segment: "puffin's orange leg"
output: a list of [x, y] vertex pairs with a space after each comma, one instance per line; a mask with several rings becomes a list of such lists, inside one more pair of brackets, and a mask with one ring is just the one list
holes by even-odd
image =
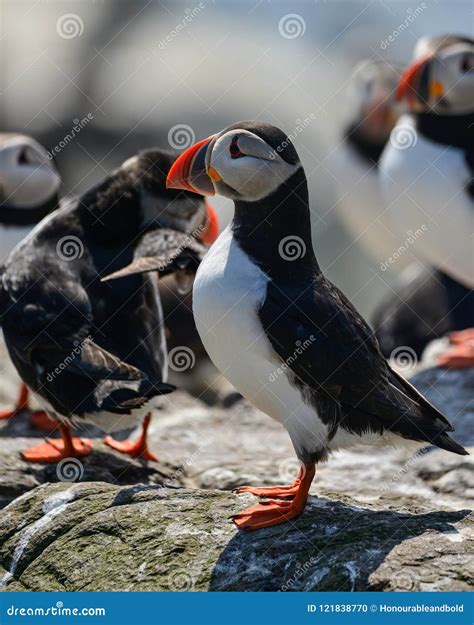
[[[22, 383], [20, 388], [20, 392], [14, 410], [0, 410], [0, 420], [4, 420], [12, 418], [24, 410], [28, 410], [29, 396], [29, 391], [26, 385]], [[34, 411], [31, 415], [31, 422], [34, 428], [50, 432], [54, 431], [57, 427], [57, 422], [50, 418], [45, 411]]]
[[437, 359], [438, 364], [442, 367], [453, 369], [465, 368], [470, 367], [474, 367], [474, 328], [470, 328], [462, 331], [453, 333], [449, 335], [449, 339], [453, 347], [446, 352], [440, 355]]
[[34, 428], [48, 432], [52, 432], [56, 430], [58, 425], [56, 421], [49, 417], [49, 415], [44, 411], [34, 411], [31, 415], [31, 423]]
[[117, 441], [110, 436], [104, 437], [104, 443], [113, 449], [121, 453], [123, 453], [135, 458], [139, 457], [146, 460], [151, 460], [158, 461], [158, 457], [156, 455], [149, 451], [147, 443], [147, 434], [151, 419], [151, 415], [147, 414], [144, 420], [140, 437], [135, 441], [125, 440], [127, 441]]
[[74, 457], [78, 458], [86, 456], [91, 453], [93, 448], [92, 443], [89, 439], [75, 438], [72, 435], [70, 426], [60, 424], [59, 427], [62, 435], [62, 439], [47, 439], [43, 442], [21, 453], [25, 460], [32, 462], [39, 462], [54, 463], [66, 458]]
[[240, 493], [250, 493], [256, 496], [263, 497], [286, 498], [292, 498], [296, 496], [301, 485], [301, 482], [305, 473], [305, 469], [301, 468], [294, 482], [290, 485], [266, 487], [261, 487], [243, 486], [235, 489], [235, 492]]
[[315, 474], [315, 465], [307, 465], [296, 495], [292, 501], [287, 501], [276, 499], [270, 499], [257, 504], [234, 516], [233, 520], [239, 528], [248, 531], [276, 525], [286, 522], [301, 515], [305, 508], [310, 487]]
[[29, 392], [27, 386], [22, 383], [20, 388], [20, 392], [14, 408], [13, 410], [0, 410], [0, 420], [4, 420], [9, 419], [15, 416], [23, 410], [28, 409]]

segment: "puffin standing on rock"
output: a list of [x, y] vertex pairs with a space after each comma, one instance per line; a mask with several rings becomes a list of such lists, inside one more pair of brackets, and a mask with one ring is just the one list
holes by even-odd
[[[416, 241], [416, 252], [432, 265], [441, 269], [450, 279], [461, 286], [448, 292], [452, 297], [451, 308], [465, 326], [467, 316], [472, 314], [472, 290], [474, 286], [474, 251], [472, 238], [474, 223], [474, 40], [453, 37], [441, 40], [438, 46], [418, 46], [418, 57], [402, 75], [398, 89], [398, 98], [409, 106], [409, 113], [401, 117], [393, 132], [394, 140], [387, 145], [381, 160], [381, 183], [387, 211], [396, 229], [416, 231], [424, 224], [424, 232]], [[447, 367], [474, 366], [474, 329], [468, 328], [452, 337], [453, 348], [439, 358], [439, 363]]]
[[[0, 133], [0, 263], [4, 263], [14, 247], [29, 233], [34, 226], [59, 205], [59, 191], [61, 179], [51, 159], [45, 149], [31, 137], [14, 133]], [[13, 409], [0, 409], [0, 420], [9, 419], [21, 412], [28, 410], [29, 393], [26, 385], [22, 384], [18, 398]], [[31, 414], [33, 426], [49, 430], [53, 424], [44, 411], [36, 411]]]
[[119, 442], [107, 437], [106, 442], [119, 451], [146, 459], [157, 459], [148, 449], [146, 439], [152, 399], [175, 389], [166, 383], [167, 359], [162, 312], [155, 275], [142, 272], [175, 273], [181, 283], [188, 283], [207, 248], [197, 238], [210, 243], [216, 234], [215, 216], [200, 195], [169, 191], [165, 187], [166, 174], [177, 155], [150, 149], [128, 160], [116, 171], [77, 200], [67, 203], [44, 220], [10, 255], [0, 276], [0, 309], [5, 340], [13, 362], [24, 382], [37, 396], [49, 414], [59, 422], [62, 439], [50, 439], [24, 452], [23, 457], [28, 461], [55, 462], [66, 457], [88, 455], [92, 449], [91, 441], [72, 437], [71, 425], [82, 422], [91, 423], [106, 431], [122, 430], [143, 421], [143, 433], [136, 442]]
[[317, 463], [327, 457], [331, 451], [357, 444], [378, 445], [417, 442], [432, 444], [459, 454], [468, 453], [447, 435], [453, 428], [444, 416], [388, 365], [371, 330], [344, 295], [323, 276], [313, 252], [306, 176], [291, 140], [279, 129], [255, 120], [235, 124], [187, 149], [175, 162], [168, 175], [167, 187], [212, 195], [217, 193], [234, 200], [235, 212], [232, 224], [219, 236], [197, 271], [193, 294], [196, 323], [204, 345], [215, 364], [243, 396], [286, 427], [302, 467], [293, 485], [264, 488], [243, 487], [238, 491], [269, 498], [233, 517], [237, 526], [245, 530], [254, 530], [279, 524], [299, 516], [304, 510]]

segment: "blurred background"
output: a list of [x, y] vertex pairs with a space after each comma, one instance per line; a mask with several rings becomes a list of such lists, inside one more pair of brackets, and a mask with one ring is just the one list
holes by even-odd
[[[202, 2], [172, 0], [36, 1], [3, 0], [0, 51], [1, 95], [0, 130], [30, 133], [52, 153], [63, 179], [63, 195], [79, 195], [138, 150], [155, 145], [182, 148], [240, 119], [261, 119], [279, 126], [292, 136], [308, 176], [312, 210], [314, 246], [322, 267], [367, 318], [393, 283], [401, 264], [381, 272], [380, 265], [345, 229], [338, 217], [337, 173], [334, 162], [343, 131], [354, 110], [347, 83], [355, 65], [360, 59], [386, 60], [399, 67], [407, 63], [420, 36], [449, 32], [468, 34], [472, 31], [472, 2], [459, 0], [427, 0], [423, 2], [347, 0], [300, 2], [206, 0]], [[224, 226], [231, 217], [231, 206], [222, 199], [213, 199]]]

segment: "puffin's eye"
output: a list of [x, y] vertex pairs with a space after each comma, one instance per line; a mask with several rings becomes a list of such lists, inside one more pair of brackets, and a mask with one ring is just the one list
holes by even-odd
[[232, 159], [235, 159], [240, 158], [245, 156], [245, 154], [241, 152], [238, 145], [238, 141], [237, 136], [234, 136], [231, 142], [231, 144], [229, 148], [230, 154]]
[[27, 158], [27, 149], [26, 147], [21, 150], [19, 155], [18, 158], [18, 164], [23, 165], [28, 164], [29, 162]]
[[474, 55], [472, 54], [468, 54], [464, 55], [461, 61], [461, 72], [466, 73], [473, 70], [474, 68]]

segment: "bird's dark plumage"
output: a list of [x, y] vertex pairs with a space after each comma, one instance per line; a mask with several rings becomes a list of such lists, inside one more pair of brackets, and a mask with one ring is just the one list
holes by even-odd
[[155, 275], [128, 275], [121, 280], [104, 283], [101, 278], [133, 263], [135, 250], [146, 249], [151, 240], [155, 240], [155, 252], [159, 254], [160, 229], [165, 228], [169, 236], [163, 263], [172, 262], [171, 243], [181, 241], [184, 231], [191, 232], [205, 222], [206, 212], [203, 199], [193, 193], [166, 191], [164, 181], [175, 154], [150, 149], [127, 162], [123, 166], [76, 201], [69, 202], [43, 221], [30, 237], [17, 248], [8, 260], [1, 275], [0, 303], [4, 336], [14, 364], [26, 384], [40, 396], [55, 416], [92, 420], [98, 413], [129, 414], [154, 397], [174, 389], [164, 381], [165, 347], [162, 316]]
[[164, 228], [155, 230], [144, 235], [135, 249], [133, 261], [126, 267], [103, 278], [104, 281], [141, 273], [156, 272], [163, 276], [176, 272], [185, 271], [195, 272], [207, 249], [204, 245], [198, 242], [192, 235]]

